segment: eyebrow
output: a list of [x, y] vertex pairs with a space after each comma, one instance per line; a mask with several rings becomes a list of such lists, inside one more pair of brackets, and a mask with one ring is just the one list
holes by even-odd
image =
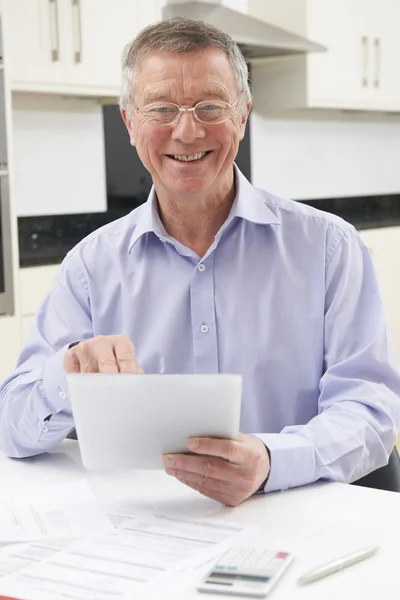
[[160, 90], [160, 91], [152, 93], [145, 94], [144, 99], [143, 99], [146, 104], [152, 102], [163, 100], [168, 100], [168, 94], [164, 91], [166, 90]]
[[218, 87], [211, 87], [207, 88], [202, 92], [201, 97], [207, 98], [211, 97], [226, 98], [226, 92], [228, 91]]
[[[224, 90], [220, 88], [216, 87], [209, 87], [202, 91], [197, 102], [207, 99], [216, 97], [216, 98], [225, 100], [226, 94]], [[170, 94], [168, 94], [166, 90], [160, 90], [157, 92], [145, 94], [143, 101], [146, 104], [159, 101], [173, 101]]]

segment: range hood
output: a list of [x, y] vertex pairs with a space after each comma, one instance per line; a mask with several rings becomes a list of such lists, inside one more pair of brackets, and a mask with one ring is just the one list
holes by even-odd
[[206, 1], [180, 2], [166, 4], [162, 10], [163, 19], [167, 19], [179, 16], [202, 20], [213, 25], [229, 34], [240, 47], [246, 59], [303, 54], [311, 52], [323, 51], [327, 49], [302, 37], [301, 37], [269, 24], [263, 21], [234, 10], [223, 5]]

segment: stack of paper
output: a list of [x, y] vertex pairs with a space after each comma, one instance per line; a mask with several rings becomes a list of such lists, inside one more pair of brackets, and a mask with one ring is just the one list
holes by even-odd
[[[173, 515], [162, 515], [111, 507], [106, 513], [97, 502], [87, 485], [81, 482], [75, 486], [75, 497], [68, 495], [68, 499], [51, 504], [56, 498], [56, 489], [50, 502], [51, 494], [46, 496], [46, 506], [31, 502], [31, 516], [21, 501], [14, 499], [6, 504], [8, 512], [12, 506], [19, 538], [37, 535], [40, 540], [29, 544], [12, 544], [0, 549], [0, 594], [28, 600], [54, 600], [58, 598], [68, 598], [72, 600], [87, 600], [95, 598], [99, 600], [135, 600], [163, 581], [171, 581], [172, 576], [183, 569], [190, 570], [219, 554], [227, 547], [237, 542], [250, 528], [243, 525], [213, 518], [197, 520]], [[0, 521], [10, 524], [4, 516], [11, 513], [0, 511]], [[62, 532], [64, 539], [50, 539], [56, 532]], [[90, 504], [92, 513], [90, 519], [87, 513]], [[96, 521], [99, 529], [94, 536]], [[9, 524], [8, 539], [12, 537]], [[82, 516], [78, 515], [81, 502]], [[79, 539], [66, 539], [68, 535]], [[65, 497], [66, 488], [62, 492]]]
[[29, 540], [38, 540], [46, 538], [74, 538], [84, 536], [97, 535], [113, 531], [114, 528], [109, 518], [84, 480], [76, 482], [54, 486], [48, 486], [44, 489], [29, 495], [29, 503], [24, 496], [11, 496], [0, 502], [0, 542], [21, 542]]

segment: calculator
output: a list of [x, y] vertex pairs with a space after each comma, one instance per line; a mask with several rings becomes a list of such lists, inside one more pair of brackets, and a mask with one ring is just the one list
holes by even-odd
[[242, 596], [250, 598], [265, 598], [270, 592], [292, 561], [294, 557], [289, 552], [242, 547], [233, 547], [223, 554], [197, 587], [197, 591], [208, 593], [236, 596]]

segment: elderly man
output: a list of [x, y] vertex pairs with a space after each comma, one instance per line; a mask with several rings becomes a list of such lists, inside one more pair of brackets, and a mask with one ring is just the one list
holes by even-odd
[[49, 295], [44, 301], [13, 375], [1, 387], [0, 448], [11, 457], [22, 457], [44, 452], [60, 443], [73, 427], [64, 372], [151, 373], [242, 373], [244, 380], [240, 440], [194, 439], [187, 444], [194, 454], [165, 456], [165, 471], [203, 494], [233, 506], [255, 493], [302, 485], [324, 478], [350, 483], [386, 463], [395, 441], [400, 415], [400, 379], [387, 330], [370, 256], [353, 227], [339, 218], [253, 188], [234, 164], [251, 106], [246, 64], [233, 39], [205, 23], [184, 19], [174, 19], [145, 28], [124, 52], [121, 112], [131, 140], [155, 184], [146, 203], [127, 216], [96, 231], [76, 246], [64, 259]]

